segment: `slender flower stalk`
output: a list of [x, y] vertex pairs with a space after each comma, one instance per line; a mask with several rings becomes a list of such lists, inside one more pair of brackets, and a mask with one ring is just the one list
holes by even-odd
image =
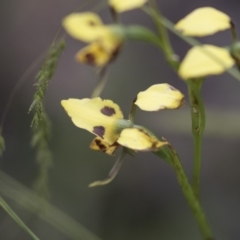
[[[205, 111], [203, 101], [200, 93], [202, 84], [204, 79], [200, 79], [191, 79], [186, 81], [188, 88], [188, 93], [190, 102], [192, 125], [192, 131], [194, 142], [194, 159], [193, 182], [193, 190], [199, 200], [200, 198], [200, 176], [201, 166], [202, 138], [205, 126]], [[177, 71], [179, 67], [179, 63], [176, 57], [174, 62], [169, 61], [169, 56], [176, 56], [174, 52], [170, 42], [166, 31], [162, 23], [161, 19], [161, 15], [157, 12], [157, 8], [154, 0], [152, 0], [152, 6], [155, 6], [153, 11], [150, 13], [158, 28], [160, 41], [162, 42], [162, 47], [166, 57], [173, 69]]]
[[232, 38], [233, 43], [239, 42], [238, 41], [238, 36], [236, 31], [235, 24], [234, 25], [233, 21], [229, 22], [231, 23], [231, 29], [230, 27]]
[[174, 170], [179, 184], [184, 195], [189, 205], [197, 223], [204, 240], [214, 240], [212, 233], [207, 220], [204, 212], [201, 205], [193, 191], [193, 190], [189, 182], [185, 172], [183, 168], [178, 155], [171, 145], [166, 145], [166, 146], [162, 148], [157, 152], [154, 154], [166, 160], [170, 163]]
[[[199, 79], [190, 79], [186, 81], [188, 88], [188, 93], [190, 102], [192, 125], [192, 131], [194, 142], [194, 158], [193, 181], [193, 187], [189, 183], [186, 174], [185, 174], [175, 150], [173, 152], [173, 156], [172, 165], [174, 169], [178, 179], [181, 188], [186, 198], [196, 220], [199, 226], [201, 232], [204, 237], [204, 239], [208, 240], [213, 239], [212, 236], [211, 231], [208, 225], [204, 214], [201, 208], [199, 200], [200, 200], [200, 181], [202, 142], [202, 138], [205, 126], [205, 111], [203, 101], [200, 93], [202, 84], [203, 82], [203, 78]], [[153, 19], [157, 26], [159, 34], [159, 40], [161, 43], [162, 49], [168, 62], [169, 62], [171, 67], [176, 71], [179, 69], [179, 61], [174, 52], [170, 42], [165, 28], [162, 22], [162, 17], [160, 13], [157, 8], [155, 0], [151, 0], [150, 2], [153, 9], [147, 9], [147, 13], [151, 15]]]
[[103, 180], [92, 182], [94, 183], [89, 184], [89, 187], [93, 187], [106, 185], [107, 184], [111, 182], [117, 175], [121, 168], [123, 164], [125, 159], [123, 158], [125, 157], [127, 152], [123, 149], [121, 154], [116, 161], [116, 162], [110, 172], [107, 178]]
[[136, 114], [137, 106], [135, 104], [135, 99], [132, 103], [131, 110], [129, 114], [129, 117], [128, 117], [130, 121], [134, 122], [135, 114]]
[[201, 165], [202, 139], [205, 127], [205, 111], [203, 101], [201, 95], [201, 88], [203, 81], [203, 79], [196, 79], [194, 80], [190, 80], [186, 83], [188, 83], [188, 92], [189, 96], [191, 113], [192, 125], [192, 132], [194, 140], [194, 159], [193, 180], [193, 191], [196, 197], [200, 200], [200, 179]]
[[155, 0], [150, 0], [149, 3], [151, 7], [147, 11], [152, 17], [156, 25], [159, 35], [159, 39], [160, 45], [165, 55], [165, 57], [168, 62], [172, 67], [175, 71], [178, 68], [179, 64], [177, 55], [175, 54], [170, 42], [168, 34], [161, 20], [162, 16], [160, 11]]
[[98, 83], [97, 84], [94, 89], [92, 93], [91, 98], [99, 97], [104, 89], [107, 83], [108, 79], [108, 75], [107, 66], [104, 67], [100, 70]]

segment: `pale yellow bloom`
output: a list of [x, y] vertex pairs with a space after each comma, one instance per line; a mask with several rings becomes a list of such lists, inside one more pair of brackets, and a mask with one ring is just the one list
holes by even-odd
[[157, 84], [153, 85], [146, 90], [142, 92], [138, 93], [136, 102], [134, 103], [141, 109], [147, 111], [156, 111], [164, 109], [175, 109], [181, 107], [184, 103], [184, 96], [180, 91], [166, 83], [162, 83], [164, 84]]
[[157, 138], [151, 135], [146, 131], [144, 129], [134, 128], [127, 128], [122, 131], [118, 140], [118, 143], [121, 145], [134, 150], [141, 151], [156, 151], [156, 150], [169, 143], [160, 141]]
[[85, 12], [83, 13], [75, 13], [71, 14], [64, 18], [63, 25], [66, 31], [75, 39], [91, 43], [89, 45], [77, 53], [76, 59], [81, 62], [94, 65], [98, 67], [102, 67], [107, 64], [115, 55], [123, 41], [122, 37], [114, 31], [114, 25], [104, 25], [98, 15], [90, 12]]
[[62, 100], [61, 103], [64, 108], [76, 126], [97, 135], [97, 138], [94, 139], [90, 146], [92, 149], [101, 151], [106, 153], [112, 155], [118, 146], [121, 145], [137, 151], [154, 151], [158, 150], [162, 146], [167, 143], [159, 140], [155, 137], [149, 134], [145, 129], [141, 128], [134, 128], [133, 123], [128, 120], [123, 119], [123, 115], [118, 105], [114, 103], [110, 100], [102, 100], [101, 98], [85, 99], [74, 99]]
[[73, 122], [77, 127], [85, 129], [90, 132], [100, 137], [106, 141], [110, 145], [114, 143], [118, 139], [121, 128], [121, 121], [118, 121], [123, 119], [123, 115], [118, 105], [114, 103], [110, 100], [102, 100], [101, 98], [97, 98], [91, 99], [86, 98], [84, 99], [74, 99], [62, 100], [61, 103], [64, 108], [68, 114], [71, 118]]
[[110, 55], [102, 45], [101, 42], [100, 42], [97, 41], [90, 44], [84, 48], [79, 51], [76, 55], [76, 60], [83, 63], [93, 65], [99, 67], [101, 67], [105, 65], [112, 59], [113, 55]]
[[204, 7], [196, 9], [178, 22], [175, 26], [176, 29], [182, 31], [183, 35], [194, 36], [200, 36], [198, 37], [210, 35], [215, 33], [221, 31], [228, 29], [231, 27], [231, 20], [229, 16], [222, 12], [214, 8], [210, 7]]
[[142, 7], [143, 5], [147, 3], [148, 0], [109, 0], [109, 4], [115, 11], [116, 12], [120, 13], [131, 10], [133, 9]]
[[67, 16], [63, 19], [63, 26], [65, 29], [72, 37], [85, 42], [91, 42], [99, 39], [104, 35], [106, 30], [104, 25], [98, 15], [95, 14], [90, 12], [86, 12], [82, 13], [73, 13]]
[[190, 49], [183, 60], [180, 66], [179, 71], [179, 75], [184, 79], [203, 77], [209, 75], [217, 75], [222, 73], [234, 65], [234, 61], [230, 54], [228, 50], [216, 46], [210, 45], [204, 45], [200, 46], [196, 46]]

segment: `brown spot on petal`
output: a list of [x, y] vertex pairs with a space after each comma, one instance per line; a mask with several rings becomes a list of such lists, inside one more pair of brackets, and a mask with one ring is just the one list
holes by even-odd
[[95, 58], [93, 54], [89, 53], [88, 52], [85, 56], [86, 63], [90, 64], [94, 64], [95, 62]]
[[143, 133], [146, 134], [147, 134], [146, 131], [141, 128], [138, 128], [138, 131]]
[[90, 26], [96, 26], [97, 25], [96, 22], [90, 20], [88, 23]]
[[101, 109], [101, 113], [102, 113], [107, 116], [111, 116], [115, 114], [116, 113], [114, 108], [106, 106], [105, 107]]
[[95, 126], [93, 129], [93, 133], [94, 133], [100, 137], [103, 138], [103, 136], [105, 132], [105, 128], [102, 126]]
[[99, 139], [95, 139], [97, 140], [95, 141], [97, 146], [98, 146], [101, 151], [106, 151], [106, 146], [103, 144], [102, 143]]
[[158, 150], [157, 146], [157, 142], [153, 142], [155, 143], [152, 143], [152, 145], [150, 149], [154, 151]]

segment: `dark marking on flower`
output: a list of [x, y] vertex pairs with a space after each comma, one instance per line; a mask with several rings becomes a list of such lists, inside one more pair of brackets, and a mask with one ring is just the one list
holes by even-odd
[[116, 114], [115, 109], [111, 107], [105, 106], [105, 107], [101, 109], [101, 113], [102, 113], [107, 116], [114, 116], [112, 115]]
[[106, 153], [110, 155], [114, 155], [114, 153], [119, 145], [117, 142], [113, 143], [112, 145], [108, 145], [106, 142], [106, 144], [102, 141], [98, 139], [95, 139], [94, 142], [98, 147], [100, 151]]
[[159, 142], [153, 142], [151, 148], [149, 148], [153, 151], [155, 151], [159, 149], [158, 145], [157, 147], [158, 143]]
[[106, 150], [106, 146], [103, 144], [102, 144], [101, 140], [97, 139], [96, 138], [95, 142], [97, 146], [98, 146], [101, 151], [105, 152]]
[[102, 126], [95, 126], [93, 129], [93, 133], [94, 133], [100, 137], [103, 138], [105, 132], [105, 128]]
[[138, 131], [147, 135], [148, 135], [145, 130], [141, 128], [137, 128]]
[[93, 27], [97, 25], [96, 22], [92, 21], [91, 19], [88, 23], [89, 25]]
[[89, 53], [85, 54], [85, 57], [86, 63], [94, 65], [95, 63], [95, 57], [92, 53]]

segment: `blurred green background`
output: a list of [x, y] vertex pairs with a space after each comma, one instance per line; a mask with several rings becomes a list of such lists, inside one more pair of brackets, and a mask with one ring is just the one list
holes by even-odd
[[[153, 240], [157, 239], [170, 240], [201, 240], [195, 221], [179, 188], [172, 169], [163, 161], [149, 153], [140, 153], [134, 158], [129, 156], [116, 179], [110, 185], [89, 189], [88, 184], [96, 180], [104, 179], [113, 165], [116, 158], [92, 151], [88, 148], [93, 135], [74, 126], [60, 105], [61, 99], [89, 97], [96, 83], [97, 75], [93, 68], [75, 63], [74, 54], [85, 45], [67, 36], [67, 47], [62, 55], [55, 75], [48, 89], [45, 101], [47, 111], [52, 121], [53, 133], [51, 141], [54, 163], [49, 173], [50, 203], [57, 207], [80, 223], [103, 240]], [[207, 124], [204, 137], [201, 181], [202, 203], [217, 240], [239, 240], [240, 234], [240, 83], [226, 73], [216, 77], [210, 77], [205, 81], [202, 92], [206, 108]], [[62, 18], [79, 6], [84, 1], [44, 0], [0, 0], [1, 31], [0, 46], [1, 57], [0, 84], [0, 117], [13, 88], [31, 63], [49, 47], [61, 23]], [[119, 105], [127, 117], [131, 102], [139, 91], [144, 90], [153, 84], [166, 82], [181, 90], [187, 96], [186, 86], [166, 63], [162, 53], [155, 48], [144, 43], [132, 43], [126, 43], [117, 60], [111, 65], [109, 81], [102, 95], [106, 99], [111, 99]], [[6, 142], [6, 150], [1, 160], [1, 170], [26, 186], [31, 188], [38, 174], [38, 167], [35, 161], [34, 150], [30, 148], [31, 131], [30, 126], [32, 115], [28, 110], [33, 98], [35, 77], [41, 65], [39, 64], [30, 75], [17, 94], [12, 104], [4, 126], [3, 132]], [[188, 99], [187, 103], [185, 107], [175, 111], [163, 111], [156, 113], [150, 113], [137, 111], [136, 122], [151, 129], [159, 136], [163, 136], [176, 147], [189, 178], [192, 172], [193, 147]], [[40, 218], [29, 210], [30, 203], [35, 204], [34, 200], [20, 194], [11, 184], [7, 185], [0, 174], [0, 194], [38, 236], [45, 240], [67, 240], [71, 238]], [[175, 0], [164, 1], [159, 0], [158, 3], [163, 14], [175, 23], [195, 8], [206, 6], [212, 6], [230, 15], [240, 31], [240, 2], [236, 0], [211, 0], [207, 1]], [[31, 239], [4, 211], [0, 209], [0, 240], [26, 240]], [[155, 30], [152, 20], [138, 9], [121, 15], [123, 23], [138, 23]], [[231, 43], [230, 32], [222, 32], [215, 35], [201, 39], [202, 42], [225, 46]], [[176, 52], [182, 57], [190, 47], [171, 33], [171, 39]], [[99, 13], [106, 24], [111, 22], [110, 11], [106, 8]], [[92, 2], [83, 10], [89, 10], [101, 1]], [[98, 239], [87, 237], [77, 239], [92, 240]], [[23, 207], [22, 201], [29, 202], [28, 206]], [[55, 214], [45, 208], [49, 214]]]

